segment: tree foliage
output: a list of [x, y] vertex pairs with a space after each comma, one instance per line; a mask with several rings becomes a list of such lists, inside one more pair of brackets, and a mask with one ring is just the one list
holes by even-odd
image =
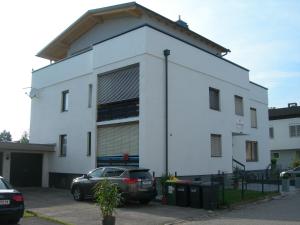
[[28, 144], [29, 142], [29, 137], [28, 132], [25, 131], [22, 136], [20, 140], [20, 143], [24, 144]]
[[12, 141], [12, 137], [9, 131], [3, 130], [0, 134], [0, 142], [11, 142]]

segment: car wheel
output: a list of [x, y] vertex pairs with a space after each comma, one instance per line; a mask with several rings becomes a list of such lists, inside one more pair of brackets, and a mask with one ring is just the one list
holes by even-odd
[[15, 218], [17, 219], [10, 220], [9, 223], [10, 224], [18, 224], [20, 220], [20, 218]]
[[73, 191], [73, 196], [74, 200], [78, 201], [82, 201], [83, 199], [83, 194], [80, 188], [79, 187], [75, 187]]
[[145, 205], [150, 204], [148, 203], [152, 200], [148, 199], [142, 199], [144, 200], [139, 200], [140, 203]]

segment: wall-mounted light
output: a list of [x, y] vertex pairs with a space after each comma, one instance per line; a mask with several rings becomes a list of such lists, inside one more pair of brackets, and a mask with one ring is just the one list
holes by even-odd
[[8, 160], [10, 159], [10, 153], [6, 153], [5, 155], [5, 159]]

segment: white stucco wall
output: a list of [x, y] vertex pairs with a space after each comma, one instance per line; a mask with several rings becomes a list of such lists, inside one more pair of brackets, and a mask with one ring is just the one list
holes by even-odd
[[[49, 157], [49, 172], [83, 173], [95, 167], [96, 154], [96, 100], [97, 74], [105, 72], [136, 63], [140, 63], [140, 104], [139, 127], [139, 144], [140, 166], [149, 168], [159, 176], [164, 172], [165, 164], [165, 95], [164, 64], [163, 49], [170, 49], [169, 66], [169, 162], [170, 173], [176, 172], [180, 175], [193, 175], [217, 173], [219, 171], [231, 172], [232, 144], [232, 133], [242, 133], [241, 139], [247, 135], [253, 135], [253, 138], [261, 138], [262, 146], [266, 146], [264, 138], [267, 134], [262, 126], [258, 128], [259, 132], [252, 132], [250, 128], [250, 106], [257, 103], [261, 123], [267, 123], [267, 119], [263, 116], [267, 109], [267, 103], [258, 104], [256, 99], [253, 103], [252, 88], [249, 84], [249, 76], [248, 71], [166, 35], [147, 27], [139, 29], [97, 45], [90, 51], [42, 69], [33, 73], [32, 86], [39, 90], [39, 97], [32, 99], [31, 123], [30, 134], [32, 143], [57, 143], [56, 153]], [[210, 158], [210, 133], [222, 134], [222, 158]], [[220, 113], [209, 109], [209, 87], [220, 89], [221, 109]], [[244, 117], [235, 116], [234, 109], [234, 95], [241, 95], [244, 99]], [[59, 134], [68, 134], [67, 157], [59, 157]], [[61, 113], [61, 92], [69, 89], [69, 111]], [[86, 140], [88, 131], [92, 131], [92, 153], [91, 157], [86, 156]], [[93, 86], [93, 101], [92, 108], [87, 108], [88, 98], [88, 86], [91, 82]], [[249, 166], [249, 168], [261, 168], [266, 164], [263, 160]], [[262, 95], [258, 95], [258, 103]]]
[[274, 131], [274, 137], [272, 140], [270, 137], [270, 149], [273, 150], [279, 150], [300, 149], [300, 137], [290, 137], [289, 128], [290, 125], [300, 125], [300, 118], [290, 118], [288, 119], [270, 120], [269, 123], [269, 127], [273, 127]]

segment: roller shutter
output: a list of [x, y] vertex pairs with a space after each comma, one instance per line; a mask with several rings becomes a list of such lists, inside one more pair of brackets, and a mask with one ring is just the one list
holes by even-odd
[[98, 104], [105, 104], [115, 102], [138, 98], [139, 96], [139, 64], [128, 66], [123, 68], [106, 73], [98, 75]]
[[98, 148], [97, 155], [98, 157], [107, 156], [119, 156], [125, 154], [123, 153], [127, 153], [130, 155], [138, 155], [139, 137], [139, 132], [138, 123], [127, 123], [127, 124], [108, 126], [98, 127]]

